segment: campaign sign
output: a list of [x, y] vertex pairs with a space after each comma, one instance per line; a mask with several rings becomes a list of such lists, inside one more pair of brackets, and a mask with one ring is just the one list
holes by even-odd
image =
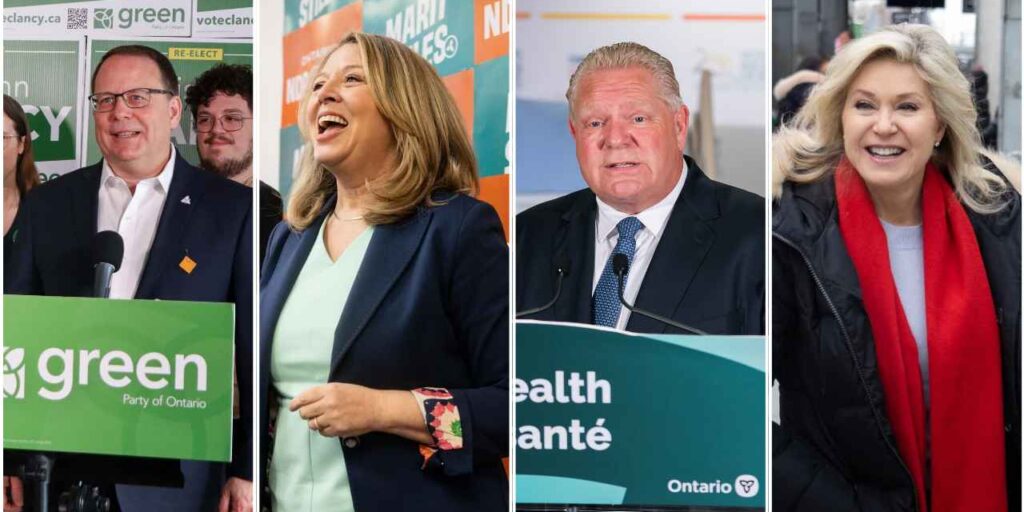
[[593, 505], [765, 507], [765, 386], [763, 337], [640, 335], [583, 325], [517, 321], [517, 372], [513, 388], [516, 410], [517, 502], [522, 503]]
[[474, 5], [467, 0], [458, 1], [436, 0], [404, 1], [397, 2], [376, 0], [370, 0], [364, 3], [364, 17], [363, 24], [367, 32], [381, 34], [404, 43], [422, 56], [435, 67], [440, 75], [448, 75], [468, 68], [474, 64]]
[[192, 24], [192, 0], [135, 0], [131, 2], [120, 0], [9, 0], [4, 3], [4, 31], [7, 36], [33, 36], [41, 34], [66, 33], [70, 35], [105, 36], [169, 36], [186, 37], [190, 36]]
[[192, 37], [204, 38], [217, 37], [250, 39], [253, 35], [254, 20], [252, 0], [195, 0], [194, 5]]
[[[30, 41], [4, 41], [4, 93], [11, 96], [21, 104], [29, 120], [34, 157], [41, 174], [43, 181], [78, 168], [78, 136], [81, 131], [79, 119], [79, 94], [81, 42], [77, 40], [57, 41], [34, 40]], [[53, 70], [63, 70], [59, 74]]]
[[232, 412], [234, 305], [228, 304], [164, 301], [18, 296], [3, 296], [3, 407], [4, 413], [3, 448], [10, 449], [222, 461], [230, 461]]
[[473, 127], [473, 142], [480, 167], [480, 176], [491, 176], [509, 173], [509, 164], [511, 159], [510, 128], [510, 120], [509, 111], [512, 107], [512, 97], [509, 93], [509, 60], [506, 56], [493, 59], [476, 66], [474, 97], [476, 123]]

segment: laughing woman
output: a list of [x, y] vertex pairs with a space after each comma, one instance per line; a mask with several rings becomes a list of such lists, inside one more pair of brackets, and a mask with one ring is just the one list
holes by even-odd
[[1020, 196], [981, 151], [969, 88], [952, 49], [933, 28], [904, 24], [857, 40], [838, 53], [793, 124], [781, 130], [774, 143], [775, 208], [773, 220], [773, 368], [780, 392], [781, 422], [773, 436], [773, 509], [777, 511], [1020, 511], [1020, 435], [1021, 239]]
[[478, 186], [476, 161], [455, 104], [435, 71], [424, 59], [396, 40], [356, 32], [345, 37], [311, 75], [310, 88], [302, 104], [300, 126], [309, 150], [288, 207], [287, 221], [276, 228], [269, 243], [261, 283], [262, 397], [271, 397], [261, 410], [261, 432], [270, 434], [268, 414], [276, 414], [273, 441], [265, 437], [262, 446], [274, 448], [269, 458], [270, 501], [276, 511], [495, 511], [507, 509], [508, 484], [501, 461], [508, 451], [508, 255], [501, 224], [493, 208], [469, 196]]

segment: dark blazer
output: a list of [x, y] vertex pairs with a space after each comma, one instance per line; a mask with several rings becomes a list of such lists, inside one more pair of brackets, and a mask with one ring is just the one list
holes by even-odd
[[[136, 299], [148, 299], [226, 302], [235, 304], [235, 364], [240, 395], [240, 417], [234, 424], [232, 461], [228, 467], [228, 475], [252, 480], [252, 383], [252, 189], [191, 166], [179, 153], [176, 159], [173, 177], [152, 246], [136, 292]], [[92, 244], [97, 229], [98, 193], [103, 162], [74, 171], [35, 188], [26, 196], [19, 213], [18, 235], [13, 247], [10, 277], [4, 282], [4, 292], [10, 294], [85, 297], [92, 296], [93, 280]], [[118, 482], [180, 483], [181, 477], [177, 462], [158, 459], [102, 457], [97, 458]], [[177, 265], [186, 254], [198, 263], [190, 275]], [[101, 472], [91, 469], [89, 475], [98, 478]], [[181, 203], [187, 195], [191, 204]]]
[[[687, 157], [687, 177], [643, 280], [634, 306], [714, 334], [764, 334], [764, 204], [760, 196], [708, 179], [692, 159]], [[539, 307], [554, 298], [558, 266], [568, 267], [559, 298], [553, 307], [526, 318], [541, 320], [592, 323], [591, 311], [595, 249], [594, 245], [597, 205], [594, 193], [587, 188], [528, 209], [517, 216], [517, 287], [516, 306], [518, 311]], [[634, 332], [661, 333], [683, 333], [677, 329], [639, 314], [631, 314], [625, 330]]]
[[259, 197], [260, 207], [259, 218], [260, 266], [265, 256], [271, 232], [278, 223], [282, 220], [283, 214], [283, 204], [282, 199], [278, 191], [261, 181], [259, 181]]
[[[459, 450], [439, 451], [425, 469], [418, 443], [398, 436], [376, 432], [340, 440], [356, 509], [362, 512], [409, 510], [456, 512], [505, 511], [508, 505], [508, 482], [500, 459], [508, 454], [508, 333], [508, 252], [499, 218], [491, 205], [457, 194], [438, 206], [421, 208], [406, 220], [376, 227], [335, 333], [329, 381], [357, 384], [378, 389], [413, 389], [426, 386], [448, 388], [460, 412], [465, 445]], [[283, 307], [314, 243], [323, 243], [317, 237], [320, 226], [333, 207], [333, 198], [313, 224], [301, 232], [294, 232], [284, 223], [278, 225], [271, 237], [261, 278], [260, 314], [260, 418], [262, 475], [273, 443], [269, 436], [268, 412], [276, 397], [270, 382], [270, 357], [276, 325]]]

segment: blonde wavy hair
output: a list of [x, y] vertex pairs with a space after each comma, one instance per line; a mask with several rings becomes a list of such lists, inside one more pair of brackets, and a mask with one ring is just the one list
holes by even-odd
[[[370, 225], [394, 223], [408, 216], [422, 205], [433, 206], [439, 204], [430, 197], [433, 192], [441, 190], [475, 195], [479, 187], [477, 161], [456, 104], [435, 70], [419, 55], [398, 41], [380, 35], [352, 32], [343, 37], [339, 44], [324, 56], [316, 71], [321, 70], [329, 57], [345, 44], [356, 44], [361, 54], [368, 86], [378, 109], [391, 128], [398, 164], [394, 171], [366, 182], [371, 198], [363, 218]], [[316, 130], [302, 114], [313, 97], [311, 83], [300, 102], [298, 127], [306, 142], [302, 150], [297, 179], [288, 204], [286, 218], [293, 230], [300, 231], [309, 227], [321, 212], [326, 202], [336, 191], [336, 180], [329, 170], [313, 159], [310, 138]]]
[[937, 116], [946, 127], [945, 134], [938, 147], [933, 150], [932, 162], [948, 173], [959, 199], [969, 208], [980, 213], [994, 213], [1005, 205], [1006, 182], [984, 168], [980, 156], [990, 154], [982, 147], [976, 127], [976, 113], [967, 80], [959, 70], [957, 58], [949, 44], [934, 29], [923, 25], [903, 24], [887, 28], [846, 45], [829, 64], [824, 80], [814, 88], [805, 105], [790, 124], [783, 126], [773, 140], [773, 196], [780, 197], [783, 182], [809, 183], [822, 178], [835, 169], [844, 153], [842, 126], [842, 114], [849, 87], [864, 65], [880, 58], [913, 65], [928, 86]]

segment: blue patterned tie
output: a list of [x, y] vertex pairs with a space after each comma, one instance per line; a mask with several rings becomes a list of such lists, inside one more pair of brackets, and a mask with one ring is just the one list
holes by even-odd
[[[626, 256], [631, 269], [635, 253], [636, 247], [635, 235], [645, 226], [635, 217], [627, 217], [618, 223], [617, 227], [618, 235], [618, 240], [605, 265], [594, 293], [592, 306], [593, 324], [611, 327], [616, 327], [621, 308], [618, 291], [618, 277], [614, 274], [612, 261], [616, 253], [620, 253]], [[623, 279], [624, 288], [628, 279], [628, 270]]]

